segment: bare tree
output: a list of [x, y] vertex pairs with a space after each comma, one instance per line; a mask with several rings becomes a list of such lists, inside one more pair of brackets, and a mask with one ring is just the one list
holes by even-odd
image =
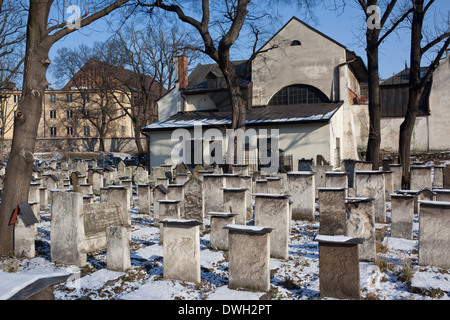
[[[403, 165], [402, 178], [402, 183], [404, 188], [409, 188], [409, 171], [411, 144], [411, 139], [419, 107], [419, 102], [426, 85], [439, 65], [439, 62], [443, 55], [450, 45], [450, 22], [446, 20], [446, 27], [437, 35], [427, 43], [423, 43], [424, 33], [424, 21], [432, 6], [435, 1], [431, 0], [427, 1], [423, 0], [411, 0], [413, 4], [413, 16], [411, 22], [411, 43], [410, 64], [409, 87], [409, 98], [405, 118], [400, 127], [399, 142], [399, 162]], [[434, 58], [423, 76], [421, 74], [421, 65], [423, 56], [428, 53], [431, 49], [438, 47]]]
[[0, 254], [11, 254], [14, 250], [13, 226], [9, 224], [11, 214], [18, 204], [27, 203], [29, 188], [34, 160], [33, 156], [38, 128], [42, 112], [42, 106], [45, 90], [49, 84], [46, 78], [46, 72], [51, 62], [48, 55], [51, 48], [60, 39], [76, 30], [84, 27], [116, 10], [128, 2], [128, 0], [106, 1], [90, 1], [85, 3], [83, 15], [75, 20], [75, 27], [66, 21], [50, 22], [50, 11], [54, 5], [59, 9], [66, 10], [59, 1], [51, 0], [29, 0], [26, 48], [23, 83], [23, 93], [15, 114], [12, 146], [5, 177], [4, 190], [0, 211]]
[[[399, 9], [400, 13], [395, 18], [393, 13], [398, 1], [396, 0], [385, 1], [373, 0], [357, 0], [359, 5], [364, 12], [366, 20], [366, 49], [368, 68], [368, 72], [369, 122], [369, 134], [366, 155], [366, 160], [371, 161], [373, 170], [378, 170], [380, 162], [381, 130], [381, 103], [380, 90], [379, 59], [379, 49], [384, 40], [405, 20], [413, 10], [400, 5]], [[384, 4], [384, 12], [381, 12], [381, 5]]]
[[180, 54], [189, 55], [191, 61], [197, 54], [193, 51], [188, 49], [188, 38], [185, 32], [180, 32], [175, 26], [166, 32], [161, 26], [153, 28], [150, 24], [144, 30], [138, 30], [134, 25], [125, 30], [126, 37], [119, 33], [116, 41], [117, 53], [122, 63], [129, 67], [131, 71], [115, 73], [116, 79], [122, 84], [118, 89], [128, 98], [123, 100], [115, 95], [117, 103], [130, 118], [133, 124], [135, 140], [139, 154], [144, 154], [144, 149], [141, 142], [141, 131], [143, 127], [158, 120], [157, 101], [173, 86], [175, 74], [175, 57]]

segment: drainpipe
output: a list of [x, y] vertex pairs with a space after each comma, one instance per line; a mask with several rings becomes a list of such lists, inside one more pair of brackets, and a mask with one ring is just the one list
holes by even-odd
[[340, 82], [340, 73], [341, 67], [342, 67], [356, 61], [355, 57], [354, 59], [352, 59], [340, 64], [337, 66], [338, 70], [337, 81], [337, 99], [335, 99], [335, 103], [336, 102], [340, 101]]

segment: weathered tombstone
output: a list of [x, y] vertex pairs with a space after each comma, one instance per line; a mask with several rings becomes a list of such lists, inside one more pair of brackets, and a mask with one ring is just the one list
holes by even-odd
[[94, 196], [92, 195], [83, 195], [83, 205], [89, 204], [94, 202]]
[[433, 188], [443, 188], [443, 178], [444, 166], [434, 166], [433, 169], [434, 173], [433, 174]]
[[368, 161], [366, 161], [356, 160], [355, 162], [354, 171], [371, 171], [372, 169], [372, 162]]
[[225, 185], [224, 184], [224, 176], [216, 174], [204, 174], [203, 177], [204, 201], [205, 207], [205, 212], [218, 212], [223, 211], [223, 193], [222, 189]]
[[413, 195], [401, 194], [391, 194], [391, 237], [413, 239], [413, 230], [414, 208], [415, 197]]
[[81, 176], [81, 174], [79, 172], [75, 171], [71, 173], [70, 176], [71, 183], [75, 192], [79, 192], [79, 176]]
[[450, 202], [450, 189], [434, 189], [435, 196], [435, 200], [438, 201]]
[[228, 250], [228, 232], [224, 227], [229, 224], [235, 224], [235, 216], [238, 214], [227, 212], [210, 212], [206, 214], [210, 217], [210, 247], [214, 250]]
[[344, 188], [348, 189], [348, 172], [344, 171], [328, 171], [326, 172], [325, 173], [325, 187]]
[[51, 205], [51, 214], [52, 218], [51, 223], [51, 259], [53, 263], [75, 265], [81, 267], [86, 265], [86, 246], [84, 224], [83, 202], [81, 193], [71, 192], [54, 192]]
[[169, 179], [165, 177], [158, 177], [156, 180], [156, 182], [159, 186], [160, 184], [166, 187], [168, 187], [169, 183]]
[[178, 200], [180, 202], [180, 206], [181, 218], [185, 219], [184, 211], [185, 193], [185, 189], [183, 184], [169, 184], [167, 187], [168, 191], [169, 189], [168, 199], [174, 200]]
[[197, 283], [201, 282], [200, 255], [199, 222], [195, 221], [179, 219], [166, 219], [161, 220], [164, 237], [163, 250], [164, 261], [163, 276], [167, 279], [173, 279]]
[[47, 188], [41, 188], [39, 189], [40, 195], [40, 210], [48, 210], [48, 203], [49, 205], [48, 198], [49, 200], [48, 190]]
[[235, 220], [237, 224], [245, 225], [247, 221], [247, 212], [246, 208], [247, 200], [247, 188], [222, 188], [223, 192], [223, 210], [220, 211], [233, 213], [237, 214]]
[[317, 235], [314, 240], [319, 242], [319, 288], [321, 297], [326, 297], [342, 299], [358, 300], [361, 298], [360, 291], [359, 251], [358, 245], [363, 243], [363, 239], [343, 236], [337, 236]]
[[414, 197], [414, 214], [418, 214], [418, 202], [417, 202], [419, 199], [420, 190], [396, 190], [395, 193], [397, 194], [410, 195]]
[[370, 197], [374, 199], [375, 221], [381, 223], [385, 223], [386, 219], [385, 187], [385, 181], [383, 172], [374, 170], [372, 171], [355, 171], [355, 175], [356, 195], [359, 197]]
[[159, 225], [159, 219], [160, 211], [159, 200], [167, 200], [169, 191], [162, 185], [157, 185], [153, 190], [153, 198], [154, 218], [154, 226], [158, 227]]
[[315, 219], [315, 185], [314, 172], [310, 171], [295, 171], [293, 172], [288, 172], [289, 190], [292, 197], [293, 202], [292, 207], [292, 219], [297, 220], [301, 220], [303, 219], [311, 221]]
[[125, 165], [123, 161], [122, 160], [117, 164], [116, 168], [117, 166], [117, 173], [119, 177], [125, 176]]
[[427, 188], [431, 190], [432, 188], [432, 167], [428, 166], [416, 165], [410, 165], [410, 189], [413, 190], [419, 190], [423, 188]]
[[92, 184], [79, 184], [79, 190], [82, 195], [89, 195], [93, 194], [93, 191]]
[[184, 183], [184, 215], [185, 219], [190, 220], [196, 221], [201, 223], [201, 228], [204, 229], [205, 212], [203, 188], [203, 183], [198, 179], [193, 178]]
[[40, 187], [41, 187], [40, 183], [30, 183], [28, 198], [28, 202], [34, 202], [39, 203], [40, 201]]
[[390, 165], [393, 164], [393, 159], [389, 158], [385, 158], [383, 159], [382, 160], [382, 165], [383, 171], [390, 171]]
[[84, 218], [85, 244], [86, 252], [92, 252], [98, 250], [107, 248], [107, 236], [106, 231], [109, 226], [121, 226], [130, 228], [130, 225], [126, 219], [122, 214], [122, 209], [119, 203], [92, 203], [84, 205]]
[[139, 184], [147, 184], [148, 182], [148, 171], [143, 168], [140, 165], [136, 170], [134, 174], [134, 181], [136, 185]]
[[255, 198], [255, 226], [265, 226], [271, 228], [272, 230], [270, 242], [270, 253], [271, 257], [287, 260], [289, 256], [288, 252], [289, 236], [290, 223], [289, 214], [289, 196], [280, 194], [254, 194]]
[[178, 178], [179, 173], [180, 174], [187, 174], [189, 170], [185, 164], [184, 163], [180, 163], [175, 166], [175, 173]]
[[144, 214], [150, 214], [151, 212], [151, 205], [152, 201], [151, 196], [152, 193], [151, 188], [149, 184], [138, 184], [137, 187], [138, 198], [139, 206], [139, 213]]
[[232, 224], [223, 227], [228, 230], [229, 242], [229, 282], [228, 287], [231, 289], [239, 289], [241, 288], [252, 291], [261, 291], [268, 292], [270, 289], [270, 235], [271, 229], [261, 226], [248, 226]]
[[267, 193], [276, 194], [281, 194], [281, 180], [283, 180], [279, 177], [268, 177], [266, 178], [267, 184]]
[[374, 262], [376, 259], [376, 237], [373, 199], [368, 197], [350, 197], [346, 199], [346, 215], [347, 217], [346, 222], [347, 236], [354, 238], [363, 238], [364, 242], [358, 245], [359, 249], [359, 257], [360, 261], [369, 261]]
[[337, 188], [330, 188], [318, 188], [319, 201], [319, 213], [320, 229], [319, 233], [322, 235], [346, 235], [346, 212], [345, 207], [346, 189], [345, 187]]
[[120, 205], [122, 213], [124, 219], [127, 223], [127, 225], [131, 225], [130, 198], [129, 189], [124, 186], [115, 185], [111, 185], [100, 190], [100, 203], [116, 203]]
[[385, 180], [385, 201], [390, 201], [390, 196], [393, 192], [394, 191], [393, 184], [393, 172], [391, 171], [383, 171], [384, 176]]
[[203, 176], [206, 174], [214, 174], [214, 171], [204, 170], [199, 170], [197, 173], [197, 175], [194, 175], [194, 177], [197, 176], [199, 180], [203, 181]]
[[178, 200], [158, 200], [159, 204], [159, 210], [158, 225], [156, 226], [160, 226], [161, 221], [165, 219], [181, 219], [180, 206], [180, 201]]
[[176, 184], [185, 184], [189, 179], [188, 175], [186, 174], [188, 173], [181, 173], [177, 174], [177, 175], [175, 180]]
[[129, 229], [123, 226], [110, 226], [106, 228], [107, 248], [107, 255], [106, 259], [107, 265], [107, 269], [114, 271], [124, 272], [131, 268], [129, 241], [130, 238]]
[[400, 164], [390, 164], [389, 167], [390, 169], [388, 170], [392, 172], [392, 179], [393, 191], [398, 190], [400, 190], [402, 187], [402, 165]]
[[419, 200], [419, 255], [418, 265], [429, 265], [446, 269], [450, 268], [450, 252], [448, 249], [450, 246], [450, 202], [433, 201]]
[[443, 169], [443, 188], [446, 189], [450, 189], [450, 164], [447, 164]]
[[29, 204], [19, 204], [14, 211], [9, 223], [10, 225], [14, 225], [14, 254], [17, 256], [23, 256], [27, 258], [35, 258], [35, 239], [37, 231], [37, 223], [39, 222]]
[[265, 179], [256, 179], [255, 182], [255, 188], [254, 192], [257, 193], [268, 193], [267, 180]]

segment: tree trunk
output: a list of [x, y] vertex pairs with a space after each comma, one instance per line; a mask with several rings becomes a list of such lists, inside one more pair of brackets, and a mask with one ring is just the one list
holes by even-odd
[[370, 126], [368, 142], [366, 153], [366, 160], [372, 162], [372, 170], [378, 170], [379, 168], [381, 137], [381, 127], [380, 123], [381, 119], [381, 107], [380, 94], [379, 77], [378, 54], [378, 44], [377, 46], [378, 37], [373, 30], [368, 30], [367, 39], [367, 47], [368, 69], [369, 76], [368, 81], [369, 107]]
[[50, 46], [41, 39], [45, 39], [48, 16], [51, 5], [37, 1], [30, 1], [27, 33], [26, 52], [22, 98], [19, 102], [14, 119], [14, 127], [12, 147], [6, 170], [6, 176], [3, 195], [0, 210], [0, 254], [12, 254], [14, 250], [14, 227], [8, 225], [13, 211], [18, 204], [28, 203], [28, 195], [34, 161], [33, 156], [38, 128], [42, 112], [42, 101], [46, 88], [49, 84], [46, 78], [46, 74], [50, 61], [48, 55]]
[[416, 118], [418, 113], [419, 102], [423, 91], [423, 86], [421, 86], [420, 67], [422, 56], [422, 49], [421, 45], [422, 35], [422, 29], [424, 16], [423, 9], [423, 0], [418, 0], [415, 4], [411, 28], [411, 45], [410, 64], [409, 87], [409, 99], [405, 119], [401, 125], [399, 136], [399, 161], [402, 166], [402, 187], [409, 189], [410, 184], [409, 173], [411, 140]]
[[141, 126], [139, 126], [136, 124], [134, 124], [134, 136], [137, 149], [138, 155], [140, 156], [144, 154], [145, 154], [144, 148], [143, 148], [141, 140]]

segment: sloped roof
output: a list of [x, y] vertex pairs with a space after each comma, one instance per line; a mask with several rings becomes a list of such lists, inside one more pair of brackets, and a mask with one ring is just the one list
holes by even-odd
[[[337, 103], [308, 104], [302, 105], [269, 106], [247, 109], [246, 120], [246, 125], [249, 126], [281, 124], [286, 124], [316, 122], [328, 122], [344, 103], [342, 101]], [[202, 111], [195, 111], [191, 112], [180, 112], [164, 120], [149, 125], [143, 128], [143, 131], [152, 131], [171, 130], [179, 128], [187, 128], [199, 125], [206, 127], [211, 126], [227, 126], [231, 125], [232, 119], [232, 112]]]
[[[201, 89], [207, 88], [206, 80], [209, 74], [213, 75], [218, 78], [222, 78], [223, 74], [219, 68], [218, 64], [208, 64], [206, 65], [198, 64], [189, 76], [189, 83], [185, 91]], [[242, 60], [240, 61], [231, 61], [231, 63], [235, 65], [237, 75], [240, 77], [240, 85], [247, 85], [250, 81], [250, 77], [246, 77], [246, 70], [247, 60]]]
[[[111, 88], [129, 89], [131, 88], [137, 90], [136, 85], [141, 85], [139, 78], [139, 74], [123, 67], [115, 66], [110, 65], [104, 62], [97, 61], [91, 58], [86, 63], [62, 89], [63, 90], [71, 90], [72, 87], [82, 86], [92, 90], [98, 89], [98, 85], [104, 85], [103, 82], [102, 77], [109, 77], [107, 81], [109, 81]], [[161, 84], [148, 75], [144, 75], [144, 84], [146, 88], [150, 88], [150, 92], [158, 96], [166, 93], [167, 91]]]
[[[409, 84], [410, 70], [409, 68], [405, 68], [404, 70], [383, 81], [380, 85], [382, 86], [395, 85], [407, 85]], [[429, 69], [426, 67], [421, 67], [420, 72], [421, 70], [421, 76], [422, 78], [427, 71]]]

